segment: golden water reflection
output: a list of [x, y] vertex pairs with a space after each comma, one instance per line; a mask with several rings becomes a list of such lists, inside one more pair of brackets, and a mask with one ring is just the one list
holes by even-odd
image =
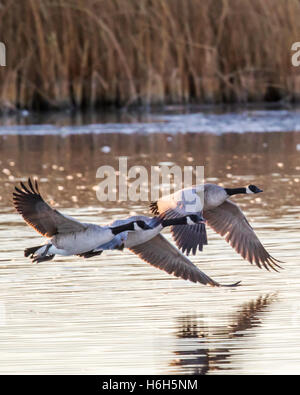
[[[300, 373], [300, 286], [299, 222], [300, 214], [300, 133], [293, 132], [213, 135], [203, 133], [195, 134], [101, 134], [58, 136], [0, 136], [0, 344], [0, 373], [8, 373], [137, 374], [166, 373]], [[104, 165], [118, 166], [119, 156], [128, 156], [128, 166], [143, 165], [148, 169], [163, 162], [173, 163], [181, 166], [204, 165], [206, 180], [228, 186], [254, 183], [263, 189], [264, 193], [257, 196], [237, 196], [233, 199], [241, 205], [262, 241], [272, 255], [284, 262], [284, 270], [279, 273], [269, 273], [250, 265], [232, 250], [221, 237], [209, 231], [209, 244], [202, 253], [191, 259], [205, 272], [220, 282], [227, 283], [242, 280], [242, 286], [236, 289], [215, 289], [203, 287], [174, 278], [146, 264], [128, 252], [110, 252], [92, 260], [84, 261], [76, 257], [67, 258], [57, 257], [54, 262], [33, 265], [23, 257], [23, 248], [40, 243], [41, 239], [14, 211], [11, 204], [11, 193], [15, 184], [31, 175], [40, 179], [40, 189], [47, 200], [82, 221], [102, 223], [137, 212], [147, 213], [147, 202], [99, 202], [96, 197], [95, 187], [100, 182], [96, 177], [97, 167]]]
[[238, 350], [236, 338], [241, 338], [248, 335], [248, 330], [262, 326], [263, 314], [266, 310], [266, 307], [276, 300], [276, 295], [271, 295], [267, 294], [245, 303], [232, 315], [230, 325], [211, 325], [202, 322], [202, 316], [183, 316], [178, 319], [178, 329], [176, 335], [179, 340], [182, 340], [182, 344], [178, 344], [179, 350], [174, 352], [176, 355], [176, 360], [172, 361], [170, 365], [176, 367], [180, 367], [180, 371], [187, 374], [203, 374], [212, 373], [215, 371], [231, 370], [230, 361], [232, 347]]

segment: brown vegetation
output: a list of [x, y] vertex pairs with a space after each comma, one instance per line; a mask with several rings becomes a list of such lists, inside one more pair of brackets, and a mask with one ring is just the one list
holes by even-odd
[[3, 0], [0, 9], [0, 41], [5, 42], [7, 53], [7, 67], [0, 67], [0, 107], [37, 109], [75, 107], [94, 107], [106, 104], [120, 105], [194, 102], [199, 103], [236, 102], [279, 100], [298, 101], [300, 96], [300, 68], [291, 67], [291, 44], [300, 40], [300, 0], [38, 0]]

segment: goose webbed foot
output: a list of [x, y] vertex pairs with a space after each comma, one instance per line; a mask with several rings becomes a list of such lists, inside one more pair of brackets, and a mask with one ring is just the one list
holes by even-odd
[[92, 250], [84, 253], [78, 254], [76, 255], [82, 257], [86, 259], [91, 258], [98, 255], [101, 255], [103, 251], [96, 251]]
[[32, 259], [32, 263], [38, 263], [52, 260], [53, 259], [55, 255], [53, 253], [52, 255], [40, 256], [35, 257]]

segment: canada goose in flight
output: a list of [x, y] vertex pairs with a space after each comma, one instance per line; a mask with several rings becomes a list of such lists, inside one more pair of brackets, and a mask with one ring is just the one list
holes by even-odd
[[[196, 283], [197, 282], [207, 285], [221, 287], [236, 287], [240, 282], [226, 285], [218, 283], [212, 279], [203, 272], [175, 247], [160, 233], [162, 229], [161, 221], [161, 217], [150, 218], [145, 216], [134, 216], [127, 219], [114, 221], [110, 226], [120, 227], [125, 226], [131, 221], [141, 221], [149, 226], [145, 230], [137, 229], [134, 231], [126, 232], [126, 236], [122, 238], [123, 243], [122, 247], [127, 248], [148, 263], [168, 273]], [[116, 248], [110, 243], [106, 243], [105, 245], [101, 245], [95, 250], [79, 255], [85, 258], [101, 254], [103, 250], [112, 249]], [[193, 224], [190, 218], [193, 214], [189, 214], [187, 223], [192, 227], [197, 222], [197, 218], [193, 218]], [[165, 222], [166, 226], [173, 225], [169, 222]], [[184, 223], [179, 226], [184, 226]]]
[[203, 222], [203, 218], [198, 214], [187, 215], [174, 219], [165, 219], [161, 218], [153, 219], [145, 217], [141, 218], [135, 217], [125, 220], [119, 224], [115, 223], [105, 226], [87, 223], [82, 223], [51, 208], [43, 199], [39, 192], [37, 181], [33, 185], [32, 181], [28, 178], [28, 186], [21, 182], [21, 189], [15, 187], [15, 192], [13, 194], [13, 200], [16, 210], [23, 216], [24, 220], [38, 232], [44, 236], [50, 238], [50, 242], [42, 246], [33, 247], [25, 250], [25, 256], [31, 256], [34, 262], [40, 262], [53, 259], [54, 255], [57, 254], [66, 256], [83, 254], [87, 252], [96, 249], [100, 245], [108, 245], [112, 248], [122, 248], [123, 243], [127, 236], [127, 231], [147, 230], [156, 229], [158, 234], [165, 226], [184, 224], [194, 224], [199, 222]]
[[[228, 199], [230, 196], [238, 194], [256, 194], [264, 191], [253, 185], [241, 188], [226, 188], [213, 184], [208, 183], [177, 191], [173, 194], [162, 198], [156, 202], [151, 203], [150, 208], [155, 215], [162, 215], [166, 218], [173, 218], [184, 215], [188, 212], [202, 213], [207, 224], [216, 232], [222, 236], [225, 236], [225, 240], [245, 259], [251, 263], [255, 263], [259, 268], [264, 267], [268, 270], [271, 268], [276, 271], [276, 267], [281, 268], [276, 262], [281, 262], [271, 256], [262, 245], [248, 221], [237, 204]], [[183, 252], [195, 254], [197, 249], [202, 250], [203, 245], [207, 244], [207, 240], [206, 233], [197, 225], [179, 227], [175, 226], [171, 226], [171, 231], [176, 244]]]
[[[168, 273], [191, 281], [214, 286], [222, 286], [204, 273], [163, 237], [158, 233], [166, 226], [185, 224], [192, 225], [203, 222], [202, 216], [198, 214], [188, 214], [173, 219], [153, 218], [138, 216], [116, 221], [109, 225], [103, 227], [94, 224], [82, 223], [57, 211], [49, 206], [43, 199], [39, 191], [37, 181], [33, 184], [29, 178], [27, 186], [21, 182], [21, 189], [16, 187], [13, 196], [14, 205], [19, 213], [23, 216], [24, 220], [38, 232], [44, 236], [50, 238], [50, 242], [44, 245], [25, 249], [25, 256], [33, 258], [33, 262], [41, 262], [53, 259], [55, 254], [66, 255], [78, 255], [87, 258], [98, 255], [105, 249], [121, 249], [125, 247], [129, 248], [144, 260]], [[239, 283], [228, 285], [233, 287]]]

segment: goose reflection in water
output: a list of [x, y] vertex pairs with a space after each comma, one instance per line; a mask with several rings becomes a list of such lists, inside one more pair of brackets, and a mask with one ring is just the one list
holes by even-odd
[[233, 316], [230, 324], [221, 326], [207, 326], [201, 322], [202, 316], [192, 315], [180, 317], [178, 320], [178, 330], [175, 336], [180, 340], [179, 347], [181, 350], [174, 352], [178, 358], [169, 364], [173, 367], [180, 367], [180, 372], [187, 374], [193, 374], [204, 375], [213, 371], [231, 369], [229, 358], [233, 348], [237, 349], [237, 344], [231, 341], [249, 335], [247, 331], [261, 325], [262, 313], [266, 313], [266, 307], [276, 300], [276, 294], [266, 294], [244, 304], [240, 308]]

